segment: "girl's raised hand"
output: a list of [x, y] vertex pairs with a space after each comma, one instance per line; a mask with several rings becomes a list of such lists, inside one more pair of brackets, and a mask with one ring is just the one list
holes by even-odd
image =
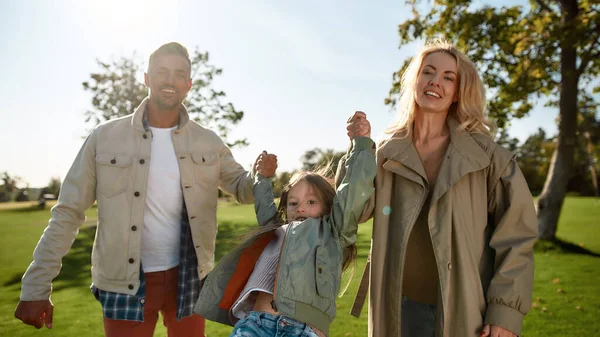
[[371, 129], [370, 123], [367, 119], [365, 113], [361, 111], [356, 111], [353, 116], [348, 119], [347, 124], [347, 133], [350, 139], [351, 140], [358, 136], [366, 137], [370, 137]]

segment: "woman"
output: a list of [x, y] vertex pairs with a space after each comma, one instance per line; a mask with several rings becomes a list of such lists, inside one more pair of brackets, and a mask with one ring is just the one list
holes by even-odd
[[[514, 156], [493, 141], [490, 134], [491, 125], [484, 116], [485, 96], [483, 85], [474, 64], [451, 44], [436, 40], [414, 57], [403, 77], [398, 120], [385, 132], [390, 136], [377, 146], [377, 163], [376, 192], [366, 209], [362, 220], [374, 217], [370, 267], [370, 285], [369, 336], [403, 337], [442, 336], [481, 336], [504, 337], [520, 335], [524, 316], [530, 307], [533, 283], [533, 245], [537, 235], [537, 223], [533, 200]], [[371, 127], [365, 118], [357, 118], [349, 122], [347, 129], [350, 136], [357, 132], [363, 133]]]

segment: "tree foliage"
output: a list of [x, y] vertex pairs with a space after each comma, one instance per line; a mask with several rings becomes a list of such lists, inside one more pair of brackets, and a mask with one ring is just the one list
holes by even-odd
[[[92, 109], [85, 112], [86, 121], [95, 125], [107, 120], [131, 114], [147, 95], [148, 90], [143, 83], [137, 80], [137, 76], [144, 71], [135, 53], [130, 57], [123, 57], [107, 62], [96, 60], [101, 71], [90, 74], [90, 79], [82, 83], [84, 90], [92, 92]], [[232, 103], [226, 101], [226, 94], [222, 91], [214, 89], [212, 85], [214, 78], [222, 74], [222, 70], [209, 63], [209, 53], [196, 50], [191, 54], [192, 74], [192, 87], [184, 102], [192, 119], [214, 130], [222, 137], [226, 139], [231, 126], [237, 124], [243, 117], [244, 112], [236, 109]], [[246, 146], [248, 141], [244, 138], [228, 142], [229, 146]]]
[[41, 191], [44, 193], [52, 194], [56, 197], [58, 197], [60, 192], [61, 186], [61, 181], [59, 177], [52, 177], [49, 182], [47, 186]]
[[543, 188], [546, 176], [549, 169], [552, 154], [555, 148], [552, 138], [548, 138], [545, 131], [539, 127], [537, 132], [529, 136], [520, 147], [516, 151], [518, 161], [521, 169], [528, 183], [529, 188], [532, 194], [536, 195], [540, 194]]
[[332, 149], [326, 149], [314, 148], [314, 149], [306, 151], [301, 158], [302, 170], [312, 171], [321, 169], [322, 168], [328, 168], [327, 173], [329, 177], [334, 177], [340, 160], [345, 154], [347, 152], [340, 151], [336, 151]]
[[284, 172], [278, 173], [274, 179], [273, 184], [273, 192], [276, 197], [280, 197], [283, 190], [288, 184], [290, 180], [294, 173], [295, 172], [291, 172], [285, 171]]
[[[407, 0], [413, 10], [413, 17], [399, 25], [400, 45], [442, 34], [451, 41], [478, 65], [489, 93], [488, 100], [489, 112], [501, 129], [512, 118], [525, 116], [540, 100], [559, 108], [558, 131], [556, 145], [542, 193], [538, 201], [538, 222], [541, 239], [554, 240], [561, 207], [567, 190], [567, 183], [573, 172], [573, 162], [578, 139], [578, 111], [584, 101], [589, 106], [595, 106], [593, 94], [600, 93], [600, 86], [597, 81], [600, 70], [600, 3], [596, 0], [531, 0], [528, 5], [494, 7], [470, 0], [436, 0], [423, 15], [420, 11], [425, 6], [418, 0]], [[400, 91], [400, 76], [408, 63], [408, 59], [399, 71], [394, 74], [394, 82], [386, 103], [394, 106]]]
[[[423, 7], [419, 0], [407, 0], [413, 9], [413, 18], [399, 25], [400, 45], [440, 35], [451, 41], [479, 66], [484, 82], [490, 90], [488, 106], [490, 114], [501, 128], [512, 118], [522, 118], [532, 109], [539, 98], [545, 95], [557, 105], [561, 86], [561, 43], [571, 43], [577, 47], [578, 64], [575, 75], [581, 78], [582, 88], [595, 81], [600, 70], [600, 28], [599, 3], [592, 0], [554, 1], [540, 0], [530, 2], [528, 6], [509, 6], [495, 7], [487, 5], [479, 6], [477, 2], [469, 0], [436, 0], [428, 13], [421, 15], [419, 6]], [[410, 60], [406, 60], [400, 70], [393, 75], [394, 83], [386, 103], [394, 106], [400, 91], [400, 77]], [[590, 92], [600, 92], [600, 86], [598, 82], [590, 91], [581, 90], [581, 95], [591, 99]], [[577, 7], [577, 13], [565, 14], [569, 7]], [[564, 19], [564, 15], [575, 15], [576, 19], [571, 22]]]
[[11, 200], [15, 192], [18, 192], [19, 188], [18, 185], [22, 185], [23, 181], [21, 177], [11, 175], [7, 172], [3, 172], [1, 177], [2, 183], [0, 186], [0, 202], [6, 202]]

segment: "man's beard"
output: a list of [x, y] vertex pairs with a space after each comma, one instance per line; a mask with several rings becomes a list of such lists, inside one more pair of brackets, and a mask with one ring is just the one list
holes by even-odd
[[156, 95], [155, 96], [153, 100], [157, 107], [161, 109], [168, 110], [174, 109], [181, 105], [181, 104], [183, 100], [178, 99], [171, 103], [164, 101], [160, 96]]

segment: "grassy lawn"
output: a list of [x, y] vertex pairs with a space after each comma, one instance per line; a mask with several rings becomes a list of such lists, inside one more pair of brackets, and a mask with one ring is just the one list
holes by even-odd
[[[539, 246], [536, 252], [534, 306], [525, 321], [523, 336], [600, 336], [600, 257], [572, 252], [573, 248], [586, 252], [600, 253], [600, 199], [569, 197], [565, 203], [560, 221], [558, 235], [562, 240], [572, 243], [571, 247]], [[28, 205], [0, 204], [0, 318], [0, 336], [36, 336], [40, 333], [13, 318], [13, 312], [19, 296], [21, 275], [31, 261], [33, 250], [47, 223], [49, 211], [35, 210]], [[62, 272], [55, 281], [52, 299], [55, 305], [53, 330], [44, 331], [43, 336], [103, 336], [102, 320], [100, 306], [94, 299], [89, 290], [90, 278], [90, 255], [94, 234], [95, 209], [90, 209], [87, 213], [89, 221], [81, 230], [70, 253], [64, 258]], [[356, 319], [348, 314], [364, 264], [370, 241], [370, 222], [359, 227], [359, 256], [354, 277], [347, 294], [338, 300], [338, 317], [332, 327], [331, 336], [365, 336], [367, 332], [366, 321], [367, 312], [365, 308], [360, 319]], [[254, 226], [254, 215], [252, 205], [243, 206], [223, 203], [219, 207], [219, 229], [217, 258], [221, 257], [235, 242], [248, 226]], [[208, 337], [227, 336], [231, 331], [230, 327], [210, 322], [206, 325]], [[154, 336], [166, 336], [166, 329], [159, 323]]]

